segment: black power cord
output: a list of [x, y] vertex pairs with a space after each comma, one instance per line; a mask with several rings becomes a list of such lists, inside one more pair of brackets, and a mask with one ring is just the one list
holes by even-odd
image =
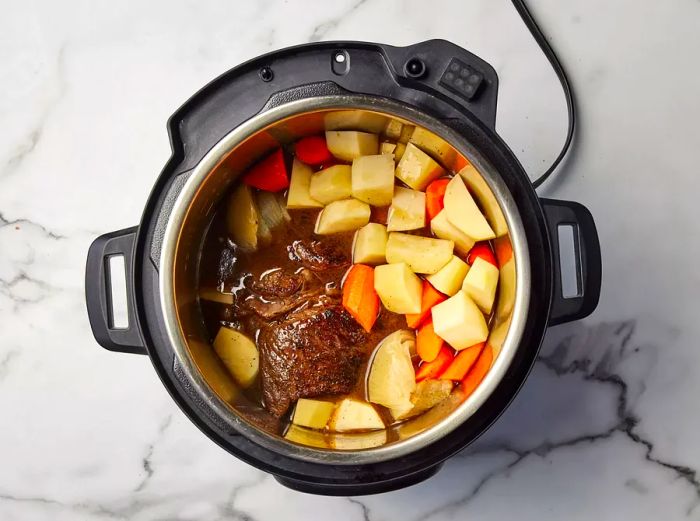
[[564, 69], [546, 38], [542, 32], [525, 4], [524, 0], [512, 0], [513, 5], [535, 40], [550, 63], [558, 78], [564, 91], [567, 105], [568, 119], [568, 126], [566, 139], [562, 148], [559, 154], [547, 170], [532, 182], [535, 188], [541, 186], [551, 175], [556, 169], [567, 153], [572, 142], [575, 128], [576, 118], [575, 102], [573, 93], [568, 78]]

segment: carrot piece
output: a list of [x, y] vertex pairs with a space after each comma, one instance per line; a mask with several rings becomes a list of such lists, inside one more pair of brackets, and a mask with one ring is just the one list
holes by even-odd
[[416, 314], [406, 314], [406, 319], [408, 327], [417, 329], [430, 314], [432, 307], [445, 300], [447, 297], [435, 289], [429, 282], [424, 280], [423, 282], [422, 295], [421, 312]]
[[478, 256], [484, 260], [490, 263], [496, 267], [498, 266], [496, 259], [492, 250], [487, 242], [480, 242], [475, 244], [469, 252], [467, 258], [467, 263], [471, 266]]
[[377, 318], [379, 310], [379, 298], [374, 288], [374, 269], [368, 265], [356, 264], [350, 269], [343, 285], [342, 305], [355, 320], [368, 332], [370, 332]]
[[297, 158], [301, 161], [309, 165], [319, 165], [329, 160], [333, 157], [327, 146], [325, 138], [321, 136], [308, 136], [297, 141], [295, 145], [295, 153]]
[[427, 187], [425, 192], [426, 196], [426, 210], [429, 220], [432, 220], [444, 207], [444, 197], [447, 185], [451, 179], [438, 179], [431, 182]]
[[464, 399], [468, 398], [480, 384], [490, 368], [493, 360], [493, 351], [491, 346], [487, 345], [481, 352], [478, 358], [471, 369], [461, 381], [460, 386], [464, 395]]
[[248, 185], [265, 191], [274, 192], [278, 192], [289, 187], [289, 182], [283, 153], [281, 147], [266, 157], [251, 168], [243, 177], [243, 182]]
[[458, 352], [451, 364], [440, 377], [442, 379], [446, 379], [456, 381], [462, 380], [467, 374], [478, 358], [485, 344], [483, 342], [469, 347]]
[[417, 353], [424, 362], [431, 362], [435, 360], [444, 344], [444, 340], [437, 335], [434, 331], [432, 319], [428, 319], [419, 329], [416, 336], [416, 347]]
[[443, 345], [439, 351], [435, 359], [431, 362], [425, 362], [420, 365], [416, 374], [416, 381], [419, 382], [422, 380], [430, 378], [439, 378], [445, 370], [450, 364], [454, 358], [453, 350]]
[[509, 237], [507, 235], [505, 236], [499, 237], [494, 240], [494, 247], [495, 253], [499, 266], [503, 266], [511, 259], [513, 255], [513, 251], [511, 242]]

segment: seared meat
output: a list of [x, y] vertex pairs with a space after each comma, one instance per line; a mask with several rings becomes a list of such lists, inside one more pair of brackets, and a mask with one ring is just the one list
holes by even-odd
[[324, 306], [310, 307], [288, 314], [283, 321], [269, 324], [261, 330], [258, 341], [261, 352], [262, 383], [265, 406], [274, 416], [281, 417], [293, 402], [302, 397], [311, 397], [326, 394], [341, 394], [351, 392], [357, 380], [359, 369], [365, 357], [363, 343], [366, 338], [364, 330], [336, 303]]
[[349, 264], [349, 258], [343, 250], [330, 243], [316, 240], [310, 241], [296, 240], [288, 248], [291, 258], [300, 262], [306, 267], [314, 271], [320, 271], [345, 266]]
[[317, 289], [280, 299], [270, 300], [262, 300], [251, 297], [244, 303], [247, 307], [260, 316], [264, 318], [274, 318], [282, 314], [300, 307], [315, 297], [321, 294], [321, 289]]
[[268, 271], [262, 274], [258, 280], [253, 280], [250, 284], [250, 289], [255, 293], [265, 298], [288, 297], [300, 290], [306, 279], [301, 273], [290, 273], [283, 269], [279, 268], [272, 271]]

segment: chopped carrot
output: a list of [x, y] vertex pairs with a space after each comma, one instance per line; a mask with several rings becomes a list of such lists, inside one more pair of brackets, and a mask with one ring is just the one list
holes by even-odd
[[493, 359], [493, 351], [491, 346], [487, 345], [481, 352], [478, 358], [471, 369], [461, 381], [460, 386], [465, 399], [469, 397], [479, 385], [490, 369]]
[[511, 242], [509, 237], [507, 235], [499, 237], [494, 240], [494, 247], [495, 253], [499, 266], [503, 266], [511, 259], [513, 255], [513, 251]]
[[489, 242], [480, 242], [475, 244], [469, 252], [467, 258], [467, 263], [471, 266], [478, 256], [479, 257], [497, 267], [498, 267], [495, 256], [488, 243]]
[[321, 136], [308, 136], [297, 141], [295, 145], [295, 153], [297, 158], [304, 163], [311, 165], [318, 165], [330, 160], [333, 157], [327, 146], [325, 138]]
[[425, 379], [432, 378], [439, 378], [445, 370], [450, 364], [454, 358], [453, 350], [445, 346], [442, 346], [433, 362], [425, 362], [420, 365], [416, 374], [416, 381], [418, 382]]
[[416, 314], [407, 314], [406, 319], [408, 327], [417, 329], [430, 314], [432, 307], [445, 300], [447, 297], [435, 289], [429, 282], [424, 280], [423, 282], [421, 308], [421, 312]]
[[483, 342], [469, 347], [458, 352], [451, 364], [440, 377], [442, 379], [446, 379], [456, 381], [462, 380], [477, 360], [485, 344]]
[[274, 192], [278, 192], [288, 188], [289, 182], [283, 153], [281, 148], [280, 148], [252, 167], [243, 177], [243, 182], [248, 185], [265, 191]]
[[444, 344], [444, 340], [437, 335], [434, 331], [432, 319], [428, 319], [419, 329], [416, 336], [416, 347], [417, 353], [424, 362], [431, 362], [435, 360]]
[[350, 270], [343, 285], [342, 303], [344, 307], [353, 318], [368, 332], [370, 332], [377, 318], [379, 310], [379, 298], [374, 288], [374, 269], [370, 266], [359, 264], [355, 264]]
[[450, 179], [443, 178], [432, 181], [427, 187], [425, 192], [426, 198], [426, 210], [429, 220], [432, 220], [444, 207], [444, 197], [447, 185], [449, 183]]

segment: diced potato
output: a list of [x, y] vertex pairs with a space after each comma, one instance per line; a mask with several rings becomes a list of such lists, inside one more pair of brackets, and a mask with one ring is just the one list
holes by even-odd
[[389, 119], [384, 129], [384, 133], [388, 138], [397, 140], [400, 138], [404, 125], [399, 121], [395, 119]]
[[325, 428], [335, 408], [335, 403], [324, 401], [304, 398], [300, 398], [297, 402], [292, 417], [292, 423], [301, 426], [317, 429], [321, 429]]
[[516, 284], [516, 270], [515, 261], [512, 256], [505, 264], [501, 265], [499, 280], [500, 288], [498, 302], [496, 308], [496, 314], [497, 318], [503, 318], [507, 316], [512, 312], [515, 300]]
[[454, 243], [448, 240], [436, 239], [401, 233], [391, 232], [387, 242], [386, 254], [387, 262], [392, 263], [406, 263], [414, 273], [430, 274], [436, 273], [452, 259]]
[[401, 131], [400, 135], [398, 139], [398, 143], [407, 144], [412, 136], [413, 132], [414, 132], [416, 127], [412, 125], [403, 125]]
[[499, 278], [499, 269], [492, 264], [477, 256], [464, 280], [462, 289], [476, 303], [483, 313], [487, 315], [491, 313]]
[[431, 221], [431, 230], [433, 234], [439, 238], [453, 241], [455, 245], [455, 250], [462, 255], [467, 255], [476, 242], [473, 239], [451, 224], [447, 218], [447, 214], [443, 208]]
[[402, 158], [404, 153], [406, 149], [406, 144], [400, 142], [396, 144], [396, 148], [394, 152], [395, 160], [398, 161]]
[[333, 433], [329, 434], [330, 447], [337, 450], [361, 450], [376, 447], [387, 443], [387, 435], [386, 430], [376, 430], [372, 431], [359, 433]]
[[197, 369], [212, 390], [223, 400], [228, 403], [233, 403], [241, 392], [240, 387], [233, 378], [221, 359], [216, 354], [212, 347], [211, 343], [198, 340], [192, 336], [188, 341], [188, 347], [192, 359], [196, 365]]
[[449, 222], [470, 237], [478, 241], [494, 239], [495, 234], [478, 207], [467, 189], [461, 177], [457, 175], [447, 184], [444, 200], [444, 208]]
[[324, 120], [325, 130], [359, 130], [377, 134], [383, 131], [387, 123], [387, 117], [380, 114], [359, 110], [343, 110], [325, 113]]
[[426, 379], [418, 383], [411, 397], [411, 407], [404, 411], [391, 411], [394, 418], [398, 420], [408, 418], [420, 414], [433, 407], [447, 398], [450, 394], [453, 388], [453, 384], [450, 380], [430, 379]]
[[385, 308], [392, 312], [402, 314], [419, 313], [421, 309], [422, 291], [422, 283], [419, 277], [413, 273], [405, 262], [395, 264], [387, 264], [376, 267], [374, 273], [374, 287]]
[[465, 182], [470, 191], [475, 195], [486, 215], [486, 217], [496, 236], [502, 236], [508, 233], [507, 223], [503, 213], [493, 193], [486, 182], [473, 165], [469, 164], [460, 171], [459, 174]]
[[259, 368], [259, 356], [257, 347], [254, 342], [244, 334], [236, 330], [222, 326], [217, 333], [213, 345], [215, 351], [236, 381], [243, 388], [247, 388], [254, 382], [257, 377]]
[[378, 206], [386, 206], [391, 204], [394, 191], [394, 163], [393, 156], [385, 154], [358, 157], [353, 160], [351, 174], [352, 196], [371, 205]]
[[453, 147], [443, 139], [431, 132], [421, 127], [416, 127], [409, 141], [444, 165], [451, 165], [455, 158], [456, 153]]
[[465, 277], [469, 270], [469, 265], [457, 256], [453, 256], [451, 260], [441, 269], [437, 273], [430, 275], [426, 278], [434, 288], [446, 295], [452, 296], [458, 292], [462, 287]]
[[430, 182], [444, 174], [444, 169], [428, 155], [413, 144], [409, 142], [396, 168], [396, 177], [415, 190], [424, 190]]
[[432, 315], [434, 331], [439, 336], [456, 350], [461, 350], [486, 340], [489, 332], [484, 316], [479, 308], [464, 291], [459, 291], [453, 296], [432, 308]]
[[388, 237], [387, 229], [384, 225], [377, 223], [369, 223], [356, 232], [353, 243], [353, 263], [358, 264], [378, 265], [386, 263], [386, 245]]
[[216, 302], [221, 304], [225, 304], [232, 305], [234, 302], [234, 295], [230, 293], [223, 292], [213, 288], [200, 288], [198, 293], [201, 300], [212, 302]]
[[425, 194], [426, 193], [397, 186], [394, 190], [394, 193], [388, 213], [387, 227], [389, 231], [405, 231], [423, 228], [425, 225]]
[[380, 154], [384, 154], [391, 155], [392, 159], [393, 160], [395, 149], [396, 151], [396, 144], [389, 142], [383, 142], [381, 143], [380, 144], [380, 151], [379, 149]]
[[497, 320], [495, 324], [491, 328], [487, 343], [493, 349], [493, 358], [496, 359], [500, 352], [504, 343], [512, 320], [512, 316], [508, 316], [505, 320]]
[[352, 195], [351, 172], [351, 167], [347, 165], [335, 165], [312, 174], [309, 189], [310, 196], [314, 199], [324, 204], [328, 204], [334, 201], [348, 198]]
[[311, 197], [309, 190], [312, 173], [312, 169], [307, 165], [300, 161], [295, 159], [293, 163], [287, 199], [287, 208], [291, 209], [314, 208], [321, 207], [324, 205]]
[[241, 183], [233, 192], [229, 199], [227, 209], [227, 227], [233, 241], [240, 248], [245, 251], [253, 251], [257, 249], [258, 245], [258, 231], [260, 220], [258, 209], [250, 186]]
[[308, 428], [292, 424], [291, 424], [285, 433], [284, 438], [290, 441], [304, 445], [320, 448], [328, 448], [328, 444], [326, 440], [325, 433], [317, 430], [308, 429]]
[[377, 155], [379, 147], [377, 134], [353, 131], [326, 131], [326, 141], [329, 151], [337, 158], [344, 161], [351, 161], [357, 157], [365, 155]]
[[379, 429], [383, 429], [385, 426], [378, 413], [370, 403], [348, 398], [344, 398], [337, 406], [333, 414], [329, 424], [330, 429], [336, 431], [346, 431]]
[[382, 405], [393, 411], [404, 411], [412, 408], [411, 395], [416, 387], [415, 372], [411, 359], [411, 349], [410, 344], [415, 344], [415, 333], [411, 330], [398, 330], [384, 338], [377, 347], [371, 360], [367, 384], [367, 392], [368, 400], [374, 403]]
[[322, 235], [351, 231], [361, 228], [369, 222], [371, 211], [370, 206], [363, 202], [353, 199], [344, 199], [346, 200], [335, 201], [331, 203], [320, 212], [315, 225], [315, 233]]

